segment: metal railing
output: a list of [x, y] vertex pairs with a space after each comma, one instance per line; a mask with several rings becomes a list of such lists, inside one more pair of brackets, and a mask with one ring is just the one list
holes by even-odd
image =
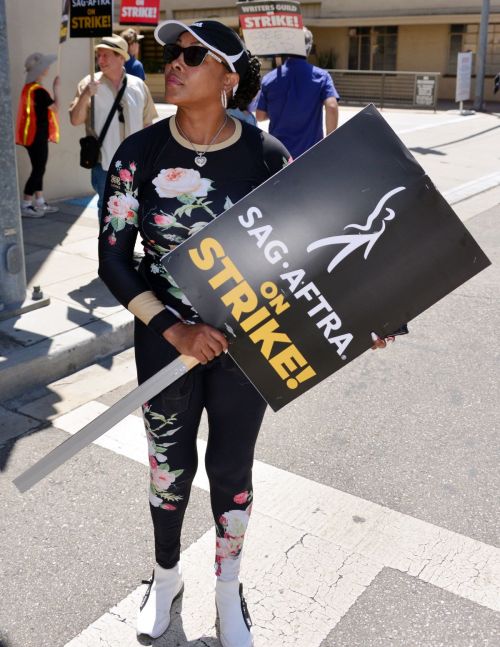
[[418, 72], [350, 70], [332, 69], [328, 70], [341, 97], [342, 103], [355, 105], [373, 103], [380, 107], [404, 107], [430, 109], [436, 110], [437, 102], [439, 73]]

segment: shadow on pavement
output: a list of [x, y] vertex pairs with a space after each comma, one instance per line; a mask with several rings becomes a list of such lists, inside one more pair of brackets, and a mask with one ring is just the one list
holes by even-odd
[[440, 152], [439, 149], [455, 144], [461, 143], [468, 140], [481, 136], [489, 132], [496, 130], [500, 128], [500, 126], [494, 126], [494, 127], [486, 129], [465, 137], [448, 142], [443, 143], [436, 146], [427, 148], [421, 147], [413, 147], [408, 149], [412, 152], [416, 152], [424, 155], [428, 154], [441, 155], [446, 155], [446, 153]]
[[[111, 308], [120, 306], [97, 276], [96, 248], [98, 227], [94, 209], [88, 209], [95, 201], [93, 195], [57, 203], [61, 211], [36, 219], [22, 218], [27, 282], [40, 284], [42, 291], [51, 297], [49, 305], [26, 314], [21, 325], [19, 316], [0, 322], [0, 354], [15, 360], [17, 352], [31, 354], [29, 361], [48, 358], [60, 334], [82, 327], [99, 320], [95, 335], [107, 334], [112, 327], [99, 308]], [[10, 455], [18, 439], [43, 430], [51, 426], [49, 421], [61, 397], [46, 386], [39, 386], [1, 402], [0, 451], [0, 473], [6, 469]], [[26, 404], [38, 398], [44, 398], [45, 409], [39, 417], [17, 412]], [[109, 367], [113, 364], [111, 359], [102, 363]]]
[[34, 426], [33, 428], [26, 430], [22, 429], [12, 429], [11, 425], [8, 424], [8, 428], [0, 434], [0, 473], [5, 471], [7, 468], [11, 454], [18, 440], [25, 437], [39, 432], [51, 427], [50, 421], [37, 421], [33, 420]]
[[[182, 618], [182, 606], [183, 596], [180, 596], [172, 605], [170, 625], [164, 634], [158, 638], [152, 639], [144, 635], [137, 636], [138, 645], [149, 645], [153, 647], [170, 647], [175, 644], [180, 647], [220, 647], [221, 644], [215, 636], [202, 636], [193, 640], [188, 640], [184, 630]], [[214, 604], [214, 617], [215, 615], [215, 602]]]
[[88, 283], [68, 292], [68, 296], [81, 305], [90, 313], [93, 313], [97, 308], [104, 307], [113, 307], [117, 305], [117, 302], [100, 278], [96, 277]]
[[[7, 466], [9, 457], [12, 450], [15, 444], [16, 439], [11, 439], [5, 443], [0, 445], [0, 472], [5, 470]], [[0, 647], [4, 647], [3, 643], [0, 639]]]
[[6, 638], [5, 638], [0, 635], [0, 647], [11, 647], [10, 643], [8, 642]]
[[71, 228], [76, 225], [89, 228], [89, 237], [95, 235], [97, 238], [97, 222], [93, 223], [86, 219], [80, 219], [91, 200], [91, 198], [78, 204], [73, 204], [74, 201], [62, 202], [58, 204], [60, 211], [56, 213], [47, 215], [39, 219], [22, 218], [23, 238], [25, 253], [27, 283], [29, 284], [46, 262], [49, 256], [57, 246], [61, 246], [69, 238]]
[[441, 152], [432, 148], [417, 147], [413, 147], [409, 149], [412, 152], [424, 155], [431, 154], [441, 156], [446, 156], [447, 154], [443, 152]]

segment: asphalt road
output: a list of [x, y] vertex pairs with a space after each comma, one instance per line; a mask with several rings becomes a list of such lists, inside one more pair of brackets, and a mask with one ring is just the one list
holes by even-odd
[[[500, 239], [497, 208], [471, 218], [468, 227], [494, 264], [412, 322], [410, 336], [400, 339], [385, 352], [369, 352], [277, 414], [267, 412], [257, 450], [257, 461], [285, 472], [308, 488], [326, 487], [325, 492], [345, 493], [397, 513], [401, 523], [422, 522], [424, 527], [470, 539], [473, 547], [496, 547], [490, 566], [498, 578], [498, 504], [499, 478], [498, 349], [495, 343], [500, 325], [498, 299]], [[4, 647], [62, 647], [137, 588], [152, 566], [151, 528], [145, 495], [147, 474], [144, 464], [94, 444], [23, 496], [15, 491], [10, 480], [67, 435], [65, 417], [57, 414], [50, 426], [45, 423], [47, 408], [64, 407], [64, 398], [49, 389], [25, 395], [14, 414], [30, 431], [11, 442], [1, 478], [0, 560], [2, 565], [2, 596], [0, 616]], [[446, 577], [435, 584], [402, 569], [387, 566], [382, 560], [368, 583], [358, 589], [351, 603], [318, 642], [314, 629], [306, 642], [324, 647], [358, 646], [495, 647], [500, 643], [500, 614], [487, 605], [475, 602], [466, 582], [471, 575], [464, 572], [463, 589], [447, 590]], [[73, 391], [92, 390], [92, 370], [108, 372], [107, 379], [115, 386], [104, 391], [96, 384], [93, 402], [107, 407], [133, 385], [133, 369], [107, 363], [72, 377]], [[208, 493], [195, 486], [184, 533], [186, 560], [212, 526], [208, 508]], [[279, 591], [267, 591], [289, 605], [296, 592], [285, 570], [277, 576]], [[246, 556], [247, 564], [259, 562], [270, 538], [256, 537]], [[259, 621], [257, 646], [272, 644], [273, 620]], [[126, 645], [134, 643], [114, 642], [105, 628], [99, 638], [75, 645]], [[160, 644], [201, 645], [183, 629], [184, 640]], [[83, 413], [69, 402], [66, 415], [76, 414], [77, 425], [84, 422]], [[304, 525], [313, 527], [314, 510], [305, 510]], [[303, 494], [299, 490], [286, 493], [301, 505]], [[209, 633], [205, 644], [218, 645]], [[297, 644], [286, 636], [281, 644]]]

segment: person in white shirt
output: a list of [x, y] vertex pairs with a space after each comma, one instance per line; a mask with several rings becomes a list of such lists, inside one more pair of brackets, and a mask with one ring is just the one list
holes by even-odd
[[[101, 132], [117, 95], [126, 79], [126, 88], [102, 143], [99, 162], [91, 169], [91, 183], [99, 197], [97, 210], [101, 210], [106, 177], [110, 162], [120, 143], [128, 136], [151, 124], [158, 115], [149, 90], [145, 83], [137, 77], [125, 73], [124, 64], [129, 58], [127, 42], [117, 34], [107, 37], [103, 37], [95, 47], [97, 63], [100, 70], [92, 80], [90, 74], [79, 82], [76, 95], [69, 108], [70, 120], [74, 126], [85, 124], [87, 134], [98, 136]], [[94, 97], [94, 123], [92, 128], [90, 111], [91, 97]]]

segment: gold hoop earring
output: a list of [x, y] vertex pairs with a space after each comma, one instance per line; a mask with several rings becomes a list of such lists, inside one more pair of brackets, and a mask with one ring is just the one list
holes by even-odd
[[221, 93], [221, 103], [224, 109], [227, 109], [227, 96], [224, 90], [222, 88]]

